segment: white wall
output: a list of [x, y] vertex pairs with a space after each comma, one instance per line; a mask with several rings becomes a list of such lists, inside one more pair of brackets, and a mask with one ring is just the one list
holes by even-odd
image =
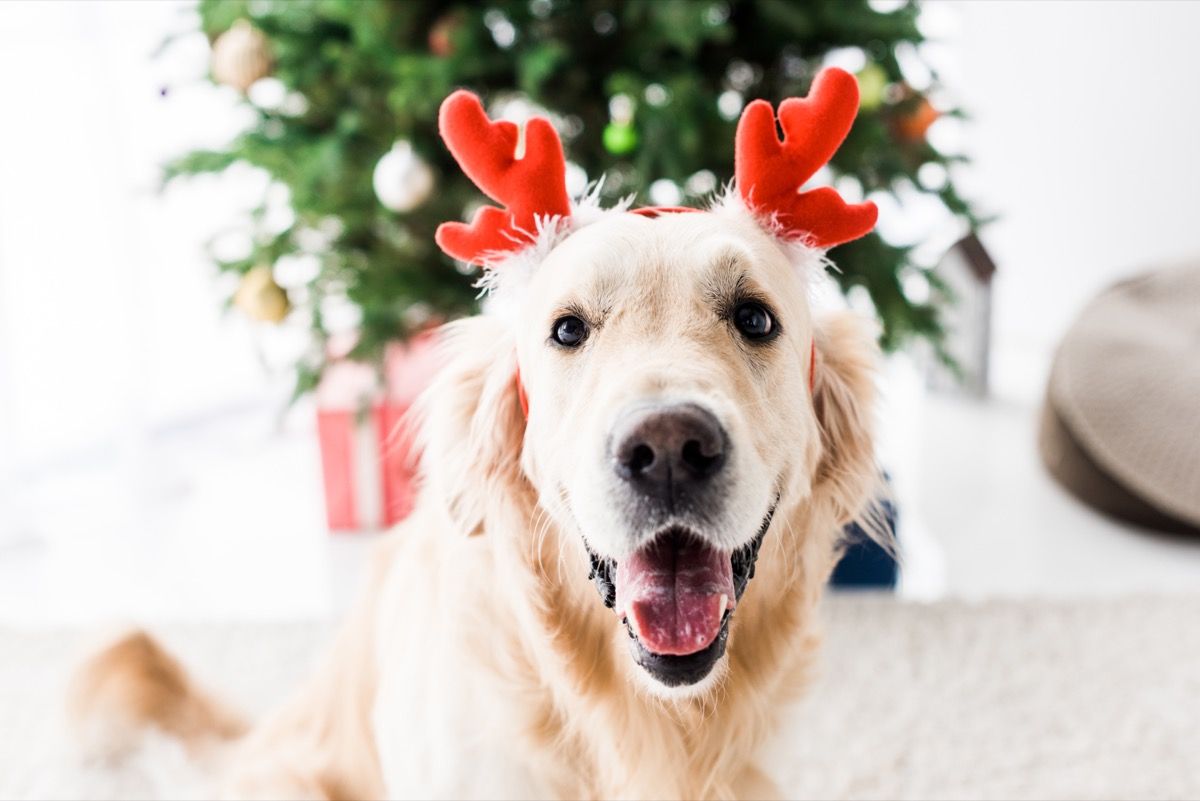
[[940, 3], [957, 13], [947, 41], [955, 66], [945, 76], [974, 118], [965, 131], [965, 147], [975, 160], [964, 176], [974, 195], [1001, 218], [983, 234], [1000, 267], [996, 299], [997, 387], [1002, 394], [1028, 399], [1041, 392], [1046, 364], [1056, 341], [1086, 301], [1102, 287], [1123, 276], [1172, 260], [1189, 257], [1200, 263], [1200, 57], [1200, 3], [1174, 2], [1003, 2]]
[[[158, 195], [159, 165], [192, 147], [220, 145], [245, 123], [231, 90], [215, 90], [202, 83], [209, 51], [190, 2], [0, 3], [0, 312], [0, 472], [29, 470], [89, 451], [128, 447], [150, 428], [241, 401], [264, 387], [257, 337], [243, 318], [221, 312], [222, 289], [203, 251], [204, 241], [260, 196], [265, 181], [244, 173], [223, 181], [205, 180]], [[159, 58], [150, 57], [169, 33], [190, 32]]]
[[[198, 29], [194, 2], [0, 2], [0, 565], [14, 548], [61, 548], [83, 569], [89, 559], [77, 542], [92, 542], [98, 548], [137, 541], [138, 532], [155, 542], [186, 530], [186, 510], [212, 479], [242, 471], [241, 485], [266, 494], [316, 490], [316, 455], [295, 466], [300, 478], [263, 481], [278, 469], [251, 473], [262, 440], [276, 429], [287, 390], [286, 354], [305, 343], [296, 321], [270, 327], [221, 310], [226, 292], [202, 245], [262, 198], [266, 176], [249, 169], [156, 192], [162, 163], [195, 147], [219, 146], [247, 122], [233, 90], [207, 85], [208, 42]], [[223, 528], [237, 533], [230, 521], [273, 507], [225, 497]], [[2, 583], [28, 573], [28, 565], [12, 561]], [[151, 57], [169, 34], [183, 35], [159, 57]], [[319, 513], [307, 517], [318, 528]]]

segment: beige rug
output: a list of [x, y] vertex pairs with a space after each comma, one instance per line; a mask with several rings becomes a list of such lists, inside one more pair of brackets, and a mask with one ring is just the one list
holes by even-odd
[[[809, 699], [796, 710], [771, 753], [771, 767], [792, 798], [1200, 798], [1200, 597], [1061, 602], [1037, 601], [918, 605], [880, 597], [835, 596], [827, 602], [828, 636], [822, 678]], [[140, 758], [120, 766], [81, 765], [70, 754], [57, 723], [62, 679], [80, 640], [75, 633], [31, 634], [0, 632], [0, 798], [203, 798], [211, 794], [204, 781], [169, 741], [150, 739]], [[326, 627], [302, 625], [242, 625], [168, 628], [164, 638], [203, 679], [253, 711], [278, 699], [302, 672], [330, 631]]]

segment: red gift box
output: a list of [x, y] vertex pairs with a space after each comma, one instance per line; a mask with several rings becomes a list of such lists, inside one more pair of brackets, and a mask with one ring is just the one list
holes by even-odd
[[432, 332], [415, 337], [410, 343], [389, 345], [386, 353], [382, 387], [372, 367], [347, 360], [335, 362], [326, 371], [316, 392], [317, 420], [328, 525], [331, 531], [364, 531], [390, 527], [410, 514], [415, 500], [417, 456], [412, 428], [406, 416], [417, 396], [427, 386], [437, 368], [436, 349]]

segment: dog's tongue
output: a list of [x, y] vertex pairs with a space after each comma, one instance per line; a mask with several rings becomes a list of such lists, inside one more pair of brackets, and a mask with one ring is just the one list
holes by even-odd
[[650, 652], [661, 655], [687, 655], [707, 648], [718, 635], [725, 610], [734, 604], [734, 591], [730, 556], [693, 540], [668, 535], [659, 539], [618, 563], [615, 580], [617, 612], [627, 617], [640, 643]]

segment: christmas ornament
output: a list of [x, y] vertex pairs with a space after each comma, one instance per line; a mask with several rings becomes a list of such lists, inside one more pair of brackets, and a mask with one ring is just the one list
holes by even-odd
[[632, 120], [636, 106], [633, 100], [628, 94], [623, 93], [619, 93], [611, 97], [608, 105], [610, 118], [614, 123], [627, 124]]
[[737, 119], [744, 107], [744, 98], [741, 93], [733, 89], [724, 90], [718, 97], [717, 102], [717, 107], [719, 112], [724, 119], [731, 121]]
[[878, 108], [884, 101], [889, 80], [886, 72], [879, 64], [870, 63], [855, 75], [858, 79], [860, 94], [860, 107], [865, 111], [872, 111]]
[[290, 309], [290, 304], [286, 292], [274, 280], [271, 267], [265, 264], [254, 267], [243, 276], [233, 298], [234, 305], [251, 318], [259, 321], [277, 323], [285, 318]]
[[400, 213], [411, 211], [426, 201], [434, 189], [434, 176], [432, 171], [407, 141], [397, 141], [389, 151], [379, 161], [373, 173], [373, 186], [380, 203], [392, 211]]
[[677, 206], [682, 200], [682, 193], [679, 186], [673, 180], [663, 178], [653, 181], [648, 189], [648, 197], [655, 206]]
[[453, 55], [455, 49], [453, 39], [456, 32], [462, 25], [462, 14], [455, 12], [450, 12], [440, 17], [429, 30], [427, 41], [430, 52], [437, 56], [444, 57]]
[[232, 27], [217, 38], [212, 47], [211, 69], [213, 78], [217, 83], [231, 86], [244, 94], [254, 82], [270, 74], [273, 62], [269, 43], [265, 35], [245, 19], [239, 19]]
[[892, 128], [896, 138], [909, 143], [918, 143], [924, 140], [926, 134], [934, 122], [940, 117], [940, 113], [929, 101], [926, 97], [920, 96], [913, 105], [909, 100], [902, 106], [905, 110], [899, 112], [892, 122]]
[[603, 144], [609, 153], [619, 156], [629, 154], [635, 150], [639, 142], [639, 137], [636, 129], [629, 123], [610, 122], [603, 131]]

